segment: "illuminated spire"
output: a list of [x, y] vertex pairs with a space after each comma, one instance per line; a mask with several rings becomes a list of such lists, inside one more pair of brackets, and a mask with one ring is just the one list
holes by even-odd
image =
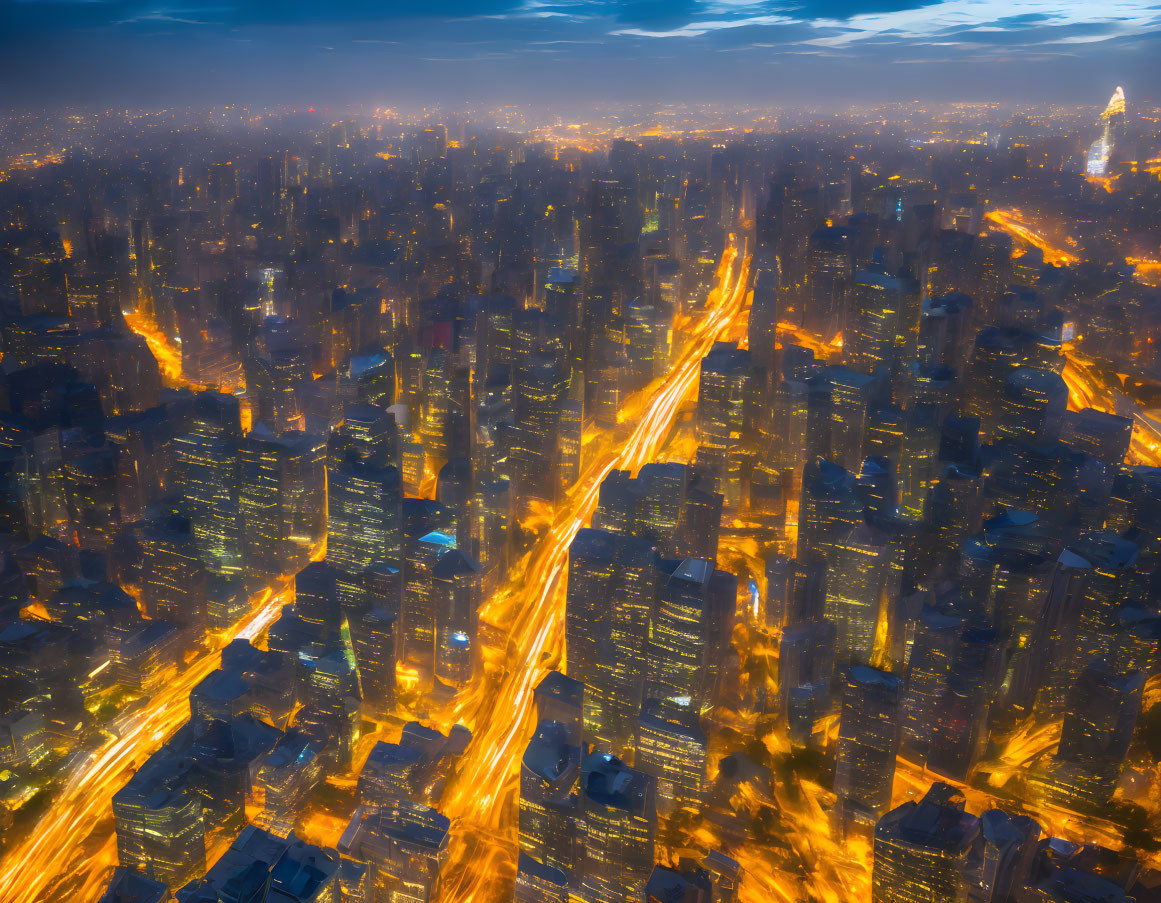
[[1116, 115], [1125, 113], [1125, 96], [1122, 86], [1117, 86], [1104, 111], [1101, 118], [1107, 121]]

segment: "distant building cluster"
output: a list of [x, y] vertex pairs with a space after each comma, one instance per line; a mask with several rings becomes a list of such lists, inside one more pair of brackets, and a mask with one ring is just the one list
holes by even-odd
[[468, 899], [543, 903], [720, 903], [777, 899], [931, 903], [1154, 903], [1161, 900], [1161, 409], [1161, 139], [1153, 119], [1132, 116], [1119, 88], [1093, 131], [1041, 117], [964, 113], [959, 125], [868, 117], [767, 129], [616, 136], [577, 129], [582, 146], [504, 131], [463, 117], [409, 121], [282, 112], [226, 128], [216, 118], [14, 117], [0, 135], [41, 152], [0, 170], [0, 892], [5, 900], [122, 903], [389, 903]]

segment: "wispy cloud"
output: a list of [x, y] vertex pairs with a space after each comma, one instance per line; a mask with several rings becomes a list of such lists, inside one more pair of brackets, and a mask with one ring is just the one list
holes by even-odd
[[968, 31], [1012, 35], [1014, 44], [1025, 34], [1030, 45], [1051, 43], [1089, 44], [1161, 30], [1161, 7], [1156, 0], [1103, 0], [1099, 3], [1065, 0], [918, 0], [912, 5], [902, 2], [881, 10], [860, 11], [852, 8], [847, 15], [834, 15], [835, 2], [772, 0], [700, 0], [692, 16], [682, 23], [658, 27], [646, 23], [624, 24], [611, 28], [610, 35], [660, 39], [693, 38], [736, 29], [802, 26], [829, 33], [800, 38], [783, 37], [782, 46], [804, 43], [836, 48], [863, 43], [911, 43]]
[[739, 18], [697, 21], [673, 28], [663, 29], [653, 29], [637, 27], [618, 28], [612, 31], [612, 35], [645, 37], [654, 38], [697, 37], [711, 32], [748, 27], [796, 24], [801, 20], [778, 14], [769, 14]]

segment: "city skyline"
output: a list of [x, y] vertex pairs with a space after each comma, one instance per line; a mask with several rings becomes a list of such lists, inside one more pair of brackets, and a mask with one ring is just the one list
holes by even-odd
[[0, 116], [0, 903], [1161, 903], [1161, 104], [1151, 95], [1161, 63], [1161, 7], [1153, 0], [1050, 4], [1045, 0], [638, 0], [441, 0], [428, 4], [0, 0], [0, 79], [15, 86]]

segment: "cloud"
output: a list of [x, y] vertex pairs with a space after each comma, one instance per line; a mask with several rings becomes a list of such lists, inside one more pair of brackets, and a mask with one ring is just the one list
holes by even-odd
[[[759, 2], [755, 0], [700, 0], [691, 16], [666, 28], [640, 21], [611, 28], [610, 35], [660, 39], [697, 38], [713, 33], [750, 28], [776, 28], [792, 25], [807, 25], [828, 33], [808, 38], [806, 42], [835, 48], [852, 46], [862, 42], [913, 42], [970, 31], [977, 34], [991, 31], [1008, 35], [1045, 30], [1033, 43], [1095, 43], [1117, 37], [1146, 34], [1161, 28], [1161, 9], [1154, 0], [1104, 0], [1099, 4], [1075, 0], [891, 0], [858, 3], [851, 0], [808, 0], [804, 2]], [[1085, 33], [1053, 36], [1049, 30], [1086, 29]]]

